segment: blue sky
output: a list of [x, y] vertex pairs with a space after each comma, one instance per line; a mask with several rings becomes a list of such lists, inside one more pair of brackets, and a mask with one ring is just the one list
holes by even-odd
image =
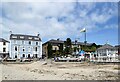
[[107, 41], [107, 39], [109, 43], [113, 45], [117, 45], [118, 43], [118, 6], [117, 2], [33, 2], [13, 2], [15, 3], [9, 2], [4, 2], [0, 4], [0, 29], [3, 31], [0, 31], [0, 37], [2, 37], [8, 39], [9, 37], [9, 31], [11, 31], [14, 33], [22, 34], [37, 35], [38, 31], [39, 32], [42, 38], [43, 43], [51, 39], [55, 39], [59, 38], [63, 40], [64, 40], [69, 37], [70, 37], [74, 42], [75, 38], [79, 38], [79, 41], [83, 42], [84, 40], [84, 33], [80, 33], [80, 29], [85, 28], [87, 29], [87, 42], [91, 42], [90, 43], [94, 42], [98, 44], [105, 44]]

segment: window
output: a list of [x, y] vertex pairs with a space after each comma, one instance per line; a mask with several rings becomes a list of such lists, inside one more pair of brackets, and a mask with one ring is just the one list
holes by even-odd
[[17, 51], [17, 47], [15, 45], [15, 51]]
[[21, 39], [24, 39], [24, 36], [20, 36]]
[[29, 48], [28, 46], [28, 52], [32, 51], [31, 50], [30, 46]]
[[29, 45], [31, 45], [31, 41], [29, 41]]
[[32, 37], [28, 37], [28, 39], [32, 39]]
[[37, 54], [35, 54], [35, 58], [37, 58]]
[[16, 43], [16, 40], [14, 40], [14, 43]]
[[37, 51], [37, 47], [35, 47], [35, 51]]
[[23, 46], [23, 51], [24, 53], [25, 49]]
[[12, 38], [17, 38], [17, 36], [12, 36]]
[[3, 48], [3, 52], [6, 52], [6, 48]]
[[38, 42], [36, 42], [36, 45], [38, 45]]
[[55, 47], [55, 50], [57, 50], [57, 47]]
[[22, 44], [24, 44], [24, 41], [22, 41]]
[[15, 55], [15, 58], [17, 58], [17, 55]]
[[3, 45], [6, 45], [6, 42], [3, 42]]
[[39, 38], [34, 38], [35, 40], [39, 40]]
[[23, 54], [23, 57], [25, 57], [25, 54]]
[[28, 58], [30, 58], [30, 54], [28, 54]]

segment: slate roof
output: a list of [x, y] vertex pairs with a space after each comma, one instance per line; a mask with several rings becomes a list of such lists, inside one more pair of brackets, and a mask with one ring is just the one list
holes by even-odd
[[48, 42], [55, 43], [64, 43], [64, 41], [60, 40], [56, 40], [52, 39]]
[[106, 44], [101, 47], [96, 50], [107, 49], [114, 49], [114, 47], [113, 46], [109, 44]]
[[[32, 36], [32, 35], [12, 34], [10, 35], [10, 40], [32, 40], [32, 41], [41, 41], [41, 38], [39, 36]], [[17, 38], [14, 38], [14, 37], [17, 37]], [[24, 37], [24, 38], [21, 38], [21, 37]], [[29, 37], [31, 37], [29, 38]], [[31, 38], [31, 39], [30, 39]], [[37, 38], [37, 39], [36, 38]]]
[[0, 38], [0, 42], [8, 42], [8, 43], [10, 42], [2, 38]]
[[[49, 43], [49, 42], [54, 44], [58, 44], [63, 43], [65, 42], [61, 40], [56, 40], [52, 39], [48, 41], [43, 44], [43, 45]], [[84, 42], [76, 42], [76, 44], [82, 45], [86, 45], [85, 44]], [[94, 43], [86, 43], [87, 46], [90, 46]], [[75, 45], [75, 42], [72, 42], [73, 45]]]

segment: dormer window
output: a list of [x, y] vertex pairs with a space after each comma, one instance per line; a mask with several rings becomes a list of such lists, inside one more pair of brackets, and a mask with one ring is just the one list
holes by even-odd
[[39, 40], [39, 38], [34, 38], [35, 40]]
[[24, 39], [24, 36], [20, 36], [21, 39]]
[[28, 37], [28, 39], [32, 39], [32, 37]]
[[12, 36], [12, 38], [17, 38], [17, 36]]

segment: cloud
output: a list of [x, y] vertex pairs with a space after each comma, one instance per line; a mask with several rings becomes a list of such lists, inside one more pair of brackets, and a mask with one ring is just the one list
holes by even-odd
[[103, 28], [106, 29], [116, 29], [117, 28], [118, 30], [118, 25], [114, 24], [110, 24], [112, 25], [107, 25]]
[[31, 34], [34, 35], [39, 32], [41, 34], [42, 38], [46, 38], [48, 39], [52, 38], [56, 38], [79, 37], [81, 36], [79, 30], [85, 27], [88, 31], [89, 32], [93, 32], [93, 29], [97, 29], [99, 26], [96, 24], [105, 24], [113, 17], [117, 15], [116, 12], [117, 14], [116, 3], [110, 4], [111, 6], [109, 9], [109, 5], [104, 5], [101, 9], [99, 8], [95, 8], [97, 7], [97, 3], [88, 3], [82, 2], [84, 3], [74, 2], [68, 2], [70, 3], [62, 2], [42, 2], [38, 3], [32, 2], [34, 3], [28, 2], [18, 2], [20, 3], [15, 2], [13, 3], [3, 3], [2, 6], [2, 23], [1, 23], [4, 36], [5, 34], [6, 36], [8, 31], [12, 30], [14, 34], [15, 33]]

